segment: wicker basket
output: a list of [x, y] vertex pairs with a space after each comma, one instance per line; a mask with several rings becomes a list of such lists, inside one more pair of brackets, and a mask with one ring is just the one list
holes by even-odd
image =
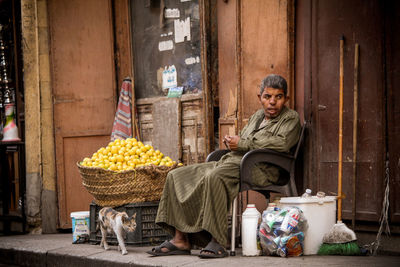
[[176, 164], [170, 167], [164, 166], [158, 166], [152, 165], [140, 167], [132, 170], [117, 172], [96, 167], [85, 167], [77, 163], [78, 168], [81, 175], [84, 187], [94, 196], [96, 204], [100, 206], [109, 206], [114, 207], [123, 205], [129, 203], [156, 201], [160, 200], [163, 189], [168, 172], [176, 167]]

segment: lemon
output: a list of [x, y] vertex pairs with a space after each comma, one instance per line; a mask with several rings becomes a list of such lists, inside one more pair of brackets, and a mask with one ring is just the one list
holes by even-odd
[[114, 171], [117, 170], [117, 166], [115, 164], [111, 164], [109, 167], [109, 169]]
[[151, 149], [151, 146], [148, 144], [147, 144], [144, 146], [146, 149], [147, 150]]
[[117, 161], [122, 163], [124, 161], [124, 157], [122, 155], [118, 154], [116, 157]]
[[118, 147], [114, 145], [113, 144], [110, 150], [110, 151], [112, 154], [116, 154], [118, 151]]

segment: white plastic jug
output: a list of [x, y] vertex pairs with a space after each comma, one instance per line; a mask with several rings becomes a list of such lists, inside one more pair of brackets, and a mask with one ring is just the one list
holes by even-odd
[[246, 209], [242, 215], [242, 252], [243, 256], [257, 256], [260, 252], [257, 247], [257, 236], [258, 222], [261, 216], [260, 212], [256, 209], [255, 204], [248, 204]]

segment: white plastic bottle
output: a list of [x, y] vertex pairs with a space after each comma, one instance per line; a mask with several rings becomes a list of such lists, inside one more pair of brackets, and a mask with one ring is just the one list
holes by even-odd
[[312, 190], [310, 189], [306, 189], [304, 195], [303, 193], [302, 198], [312, 197], [311, 196]]
[[259, 251], [257, 247], [257, 236], [258, 222], [261, 216], [260, 212], [256, 209], [255, 204], [248, 204], [246, 209], [242, 215], [242, 252], [243, 256], [259, 256]]
[[270, 202], [272, 203], [268, 203], [267, 210], [270, 211], [274, 211], [277, 206], [276, 203]]

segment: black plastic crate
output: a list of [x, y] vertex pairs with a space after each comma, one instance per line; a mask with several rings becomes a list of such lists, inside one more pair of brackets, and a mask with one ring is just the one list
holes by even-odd
[[[114, 208], [116, 210], [121, 212], [124, 211], [131, 217], [136, 211], [136, 221], [137, 225], [135, 231], [127, 234], [125, 238], [125, 244], [130, 245], [142, 246], [151, 245], [157, 245], [168, 239], [171, 239], [171, 236], [155, 223], [158, 206], [158, 202], [144, 202], [140, 203], [133, 203]], [[90, 243], [98, 244], [101, 240], [101, 232], [100, 228], [96, 231], [98, 220], [98, 213], [102, 207], [95, 204], [96, 203], [90, 203]], [[111, 244], [119, 244], [114, 233], [107, 235], [107, 242]]]

